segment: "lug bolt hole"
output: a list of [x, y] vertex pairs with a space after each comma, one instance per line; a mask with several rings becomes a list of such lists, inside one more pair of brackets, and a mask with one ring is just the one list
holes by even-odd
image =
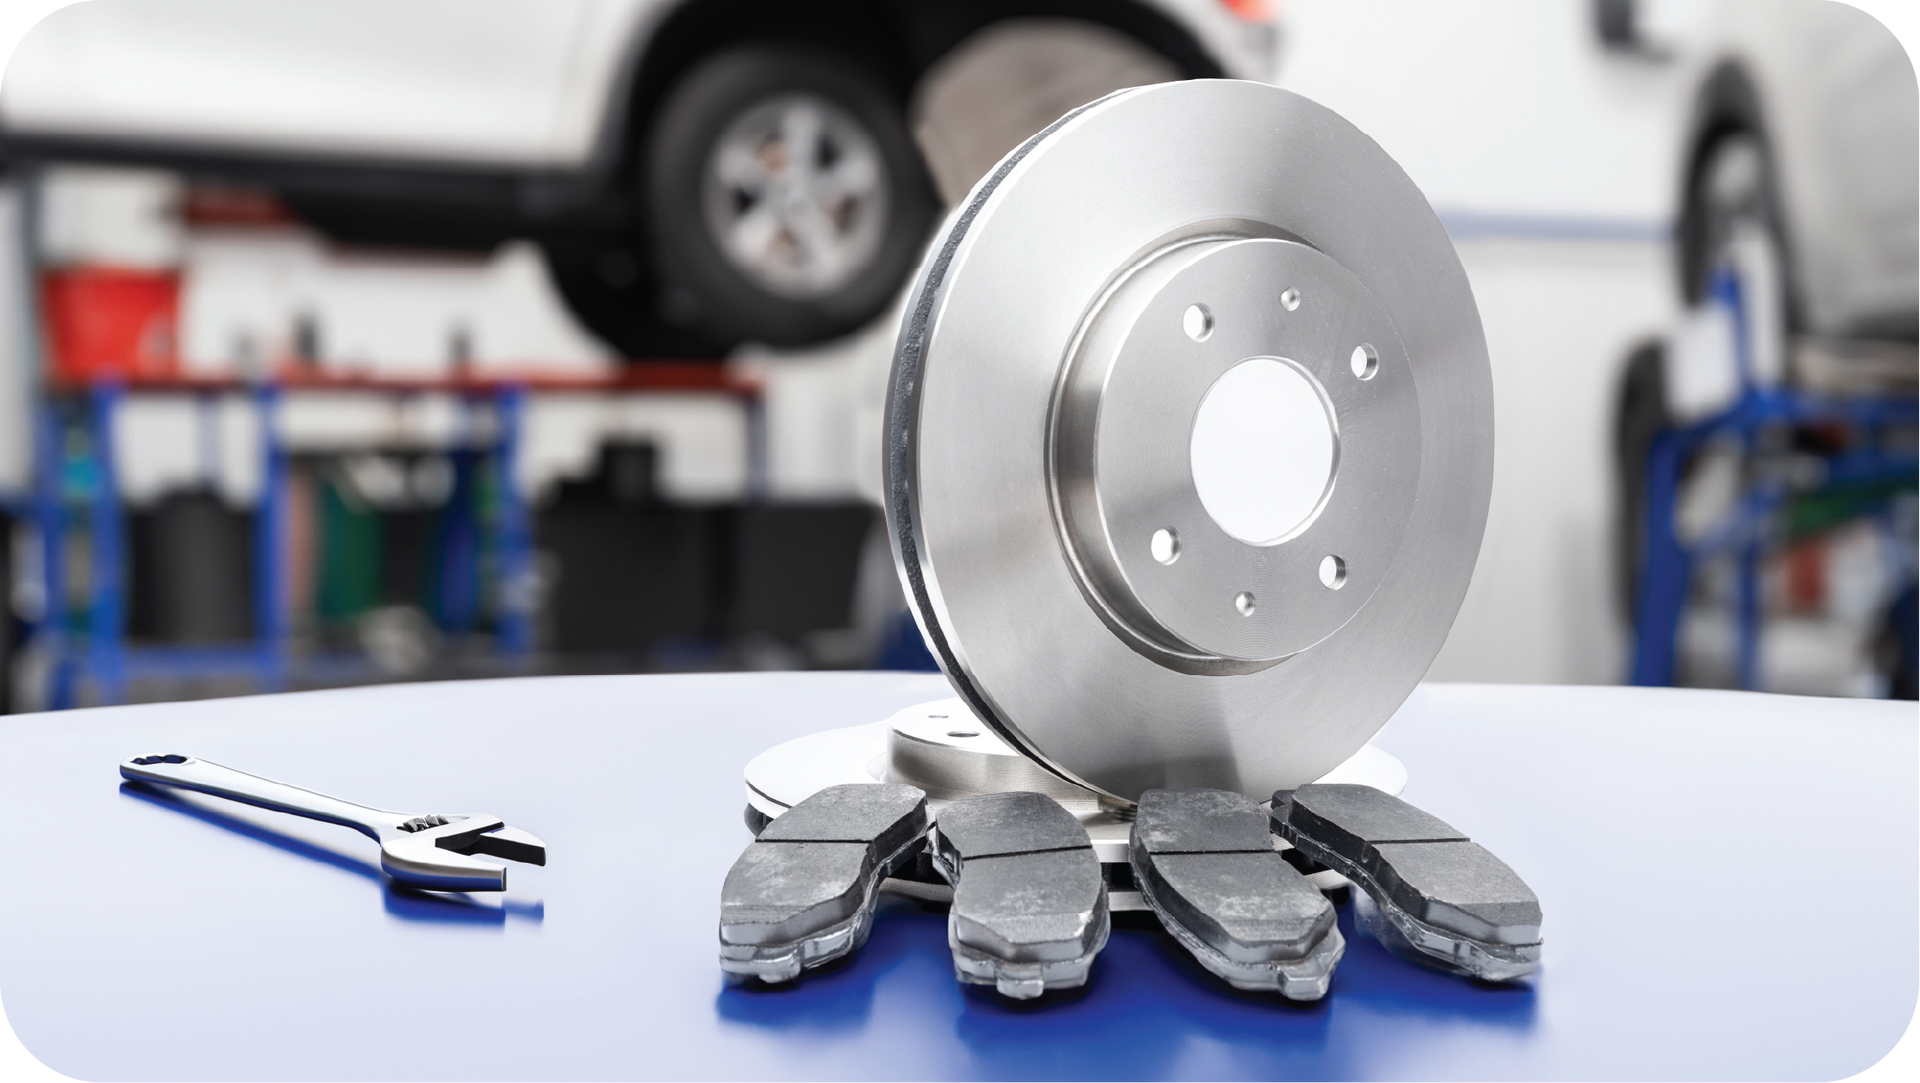
[[1323, 585], [1329, 589], [1338, 590], [1345, 585], [1347, 574], [1346, 566], [1343, 558], [1333, 555], [1324, 556], [1319, 566], [1319, 578]]
[[1280, 293], [1280, 302], [1284, 309], [1290, 312], [1298, 309], [1301, 302], [1301, 294], [1297, 288], [1290, 288]]
[[1361, 344], [1354, 349], [1350, 357], [1350, 368], [1356, 379], [1369, 380], [1375, 376], [1378, 368], [1378, 356], [1376, 351], [1370, 344]]
[[1243, 591], [1234, 598], [1234, 606], [1243, 617], [1250, 617], [1256, 609], [1255, 598], [1252, 593]]
[[1150, 540], [1150, 552], [1154, 559], [1164, 565], [1170, 565], [1178, 559], [1180, 548], [1177, 532], [1170, 528], [1162, 528], [1155, 531]]
[[1209, 309], [1204, 305], [1195, 303], [1187, 307], [1182, 318], [1182, 327], [1187, 336], [1195, 342], [1205, 341], [1213, 331], [1214, 319]]

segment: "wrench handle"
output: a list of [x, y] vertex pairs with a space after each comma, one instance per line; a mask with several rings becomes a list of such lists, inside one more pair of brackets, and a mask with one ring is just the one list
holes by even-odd
[[173, 756], [145, 756], [123, 762], [119, 772], [128, 779], [190, 790], [267, 809], [349, 827], [378, 840], [382, 829], [393, 828], [407, 818], [402, 814], [373, 809], [194, 758]]

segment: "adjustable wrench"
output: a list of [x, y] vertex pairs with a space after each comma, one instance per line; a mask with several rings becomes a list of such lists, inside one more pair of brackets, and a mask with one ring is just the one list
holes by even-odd
[[451, 814], [412, 814], [373, 809], [194, 758], [171, 754], [135, 757], [120, 764], [120, 774], [133, 781], [176, 787], [352, 828], [381, 843], [381, 867], [396, 880], [416, 887], [444, 891], [504, 891], [506, 884], [506, 869], [467, 855], [476, 853], [544, 866], [546, 851], [543, 841], [487, 813]]

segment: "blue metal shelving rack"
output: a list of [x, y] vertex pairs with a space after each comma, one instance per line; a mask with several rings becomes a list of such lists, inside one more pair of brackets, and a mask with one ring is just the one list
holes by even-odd
[[[1733, 404], [1709, 418], [1661, 431], [1653, 440], [1647, 462], [1645, 551], [1636, 597], [1631, 684], [1668, 685], [1675, 683], [1679, 631], [1695, 571], [1706, 560], [1732, 555], [1736, 562], [1736, 666], [1741, 688], [1760, 688], [1761, 564], [1777, 515], [1794, 496], [1874, 484], [1912, 482], [1920, 472], [1920, 458], [1911, 450], [1888, 449], [1879, 437], [1891, 428], [1914, 427], [1920, 406], [1914, 398], [1882, 397], [1833, 398], [1759, 384], [1754, 369], [1743, 282], [1731, 270], [1721, 269], [1709, 283], [1709, 303], [1724, 305], [1733, 316], [1735, 359], [1742, 389]], [[1733, 510], [1691, 542], [1680, 538], [1676, 514], [1683, 471], [1692, 454], [1725, 440], [1736, 444], [1749, 467]], [[1864, 437], [1857, 447], [1819, 457], [1820, 477], [1808, 481], [1765, 468], [1762, 434], [1790, 427], [1832, 424]]]
[[[179, 381], [135, 386], [103, 379], [42, 401], [35, 433], [35, 483], [29, 510], [41, 539], [45, 605], [30, 633], [49, 658], [48, 707], [58, 710], [76, 705], [82, 684], [91, 684], [100, 703], [124, 702], [129, 679], [143, 676], [251, 678], [262, 692], [286, 688], [292, 670], [290, 600], [287, 594], [289, 456], [275, 423], [285, 388], [280, 382]], [[251, 397], [259, 416], [262, 487], [253, 528], [253, 640], [228, 647], [133, 647], [126, 642], [126, 531], [115, 467], [114, 418], [129, 394], [148, 390], [191, 391], [206, 400], [240, 392]], [[479, 426], [463, 425], [468, 438], [454, 449], [459, 472], [455, 493], [472, 494], [472, 471], [489, 469], [497, 498], [488, 523], [465, 523], [465, 536], [480, 535], [480, 551], [468, 554], [494, 570], [496, 649], [510, 661], [525, 660], [533, 649], [532, 535], [529, 507], [515, 479], [528, 391], [522, 382], [503, 382], [458, 388], [467, 415], [489, 408], [494, 419], [489, 440], [472, 439]], [[88, 545], [84, 626], [76, 625], [69, 610], [68, 538], [83, 527]], [[421, 386], [355, 384], [356, 389], [403, 395], [422, 393]], [[85, 456], [68, 454], [68, 439], [83, 440]], [[456, 516], [473, 512], [469, 501], [454, 501]]]

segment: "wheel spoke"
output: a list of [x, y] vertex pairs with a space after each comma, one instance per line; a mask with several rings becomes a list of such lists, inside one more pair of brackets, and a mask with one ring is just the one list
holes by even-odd
[[788, 107], [780, 118], [779, 137], [785, 148], [785, 172], [796, 182], [806, 181], [819, 172], [819, 152], [825, 126], [825, 119], [818, 108], [807, 102], [796, 102]]
[[785, 232], [778, 212], [766, 203], [760, 203], [730, 223], [727, 239], [729, 247], [740, 257], [750, 262], [769, 259], [779, 236]]
[[845, 154], [828, 169], [822, 172], [814, 189], [822, 203], [844, 198], [863, 200], [874, 194], [881, 184], [881, 173], [878, 161], [863, 149]]
[[713, 169], [715, 177], [726, 186], [744, 191], [752, 195], [758, 195], [768, 187], [770, 179], [767, 163], [756, 147], [744, 140], [728, 140], [717, 148]]
[[817, 273], [833, 274], [845, 261], [845, 245], [833, 220], [818, 203], [808, 202], [789, 211], [787, 224], [799, 243], [798, 264], [811, 268]]

